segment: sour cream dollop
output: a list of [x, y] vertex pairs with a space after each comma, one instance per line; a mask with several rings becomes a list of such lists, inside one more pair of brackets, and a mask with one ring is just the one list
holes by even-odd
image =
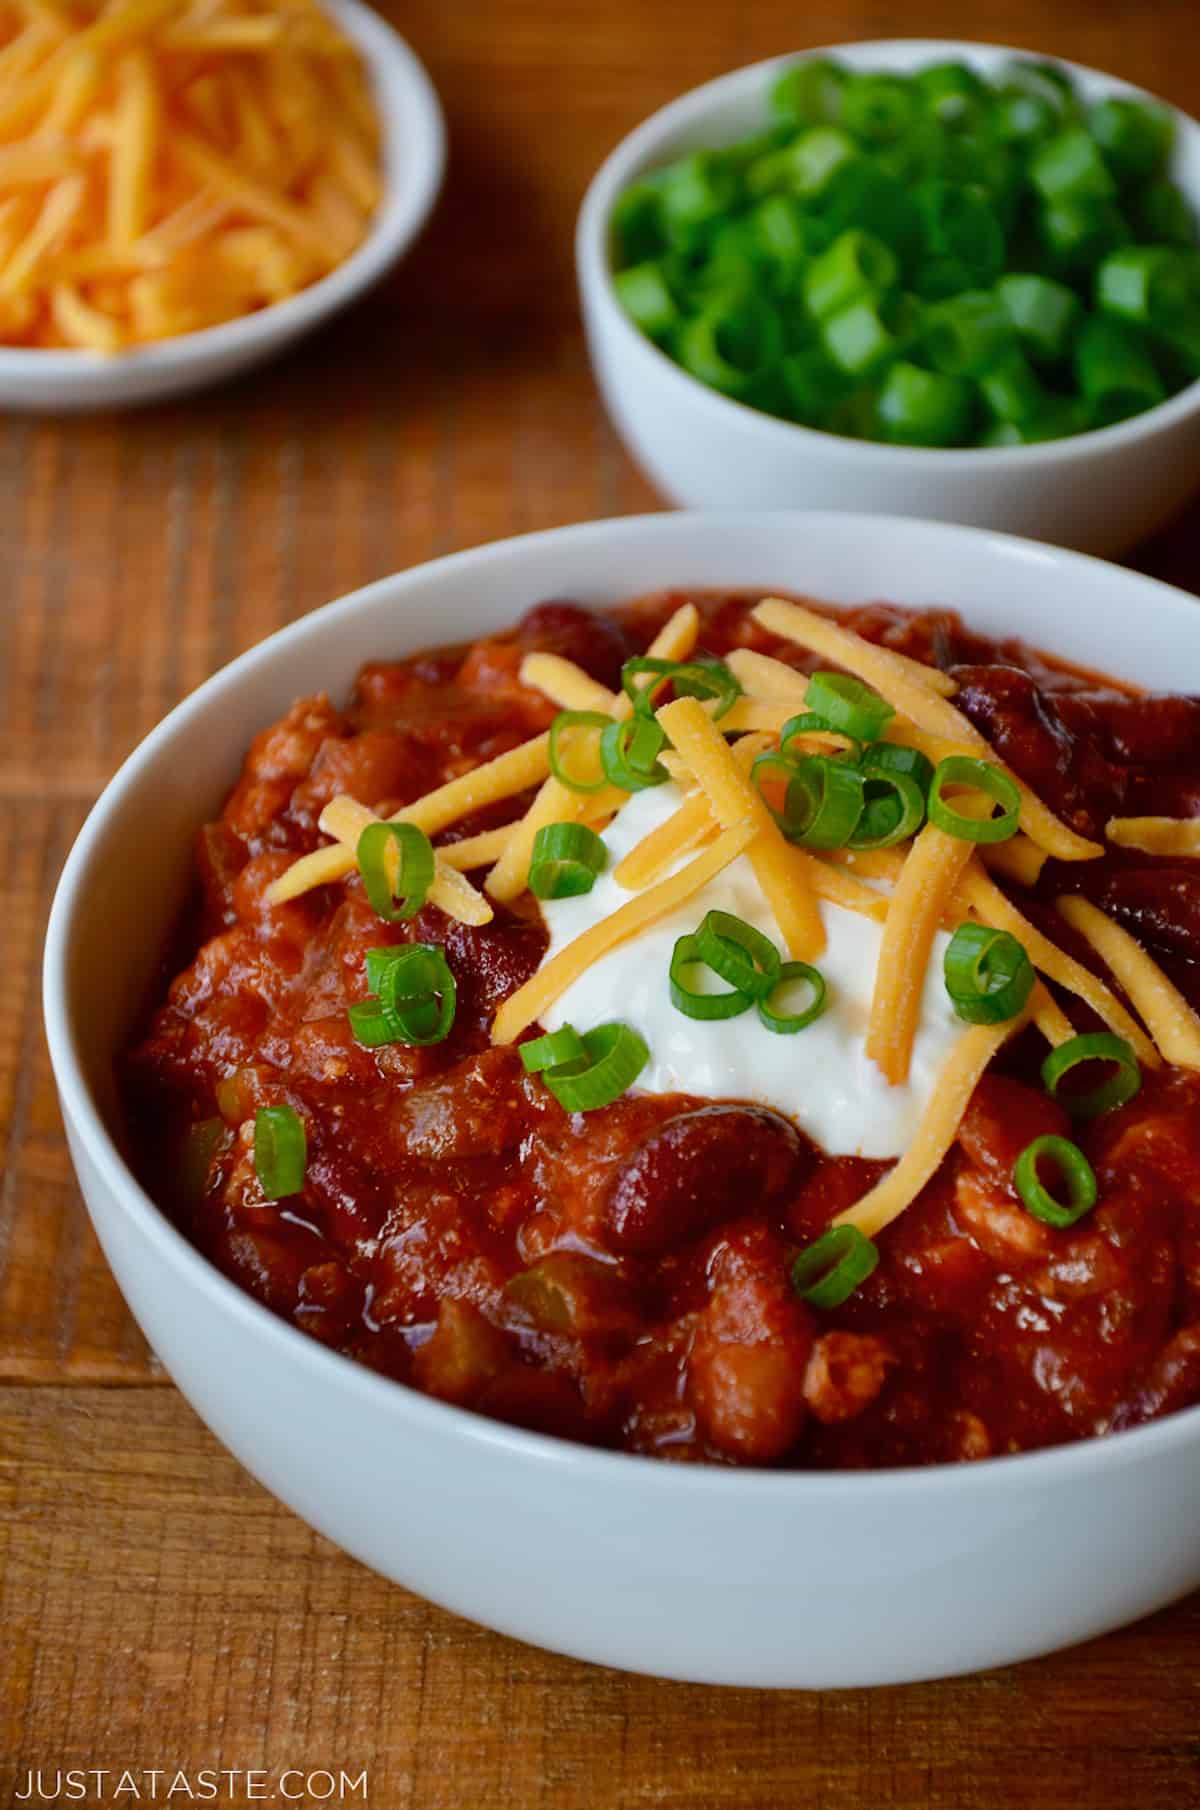
[[[541, 1017], [548, 1030], [570, 1023], [582, 1031], [616, 1019], [637, 1029], [649, 1047], [651, 1059], [635, 1084], [641, 1090], [753, 1102], [786, 1113], [828, 1154], [896, 1158], [907, 1148], [930, 1101], [940, 1068], [962, 1030], [945, 990], [942, 969], [947, 936], [938, 932], [928, 966], [909, 1075], [904, 1084], [889, 1085], [864, 1049], [882, 931], [875, 921], [840, 906], [821, 902], [828, 944], [815, 963], [828, 984], [827, 1008], [820, 1018], [798, 1033], [784, 1036], [766, 1029], [753, 1009], [729, 1020], [695, 1020], [678, 1011], [670, 999], [668, 972], [673, 946], [679, 935], [695, 930], [710, 908], [733, 913], [781, 944], [778, 928], [746, 857], [740, 857], [680, 907], [593, 963]], [[621, 858], [679, 807], [683, 796], [672, 782], [632, 795], [602, 837], [610, 859], [589, 894], [540, 903], [550, 940], [546, 961], [634, 896], [611, 877]]]

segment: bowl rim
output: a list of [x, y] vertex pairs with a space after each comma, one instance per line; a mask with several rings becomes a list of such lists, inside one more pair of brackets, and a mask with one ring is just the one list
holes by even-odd
[[[783, 448], [804, 445], [830, 459], [859, 460], [872, 454], [900, 469], [962, 473], [1059, 463], [1094, 453], [1122, 451], [1200, 411], [1200, 376], [1155, 406], [1107, 427], [1027, 445], [995, 447], [912, 447], [858, 439], [782, 419], [715, 391], [678, 365], [636, 327], [616, 298], [609, 252], [610, 215], [620, 193], [652, 158], [664, 135], [695, 120], [731, 89], [754, 86], [772, 72], [820, 57], [839, 57], [850, 64], [871, 68], [897, 54], [926, 53], [930, 59], [973, 61], [985, 67], [1001, 57], [1052, 62], [1090, 82], [1103, 83], [1110, 92], [1153, 101], [1170, 112], [1182, 136], [1193, 139], [1200, 154], [1200, 122], [1181, 108], [1120, 77], [1064, 57], [1049, 57], [1038, 51], [984, 41], [915, 37], [851, 40], [810, 47], [741, 66], [679, 95], [640, 122], [613, 147], [591, 179], [577, 215], [575, 245], [577, 275], [582, 295], [604, 311], [605, 326], [617, 335], [624, 355], [640, 359], [643, 370], [711, 411], [714, 429], [753, 425]], [[1199, 191], [1192, 198], [1200, 210]]]
[[80, 1061], [70, 999], [68, 951], [73, 921], [86, 908], [89, 866], [128, 788], [155, 766], [179, 727], [219, 706], [226, 685], [264, 668], [314, 634], [319, 640], [359, 610], [386, 599], [394, 605], [432, 576], [479, 580], [493, 561], [569, 544], [583, 555], [615, 532], [635, 542], [700, 526], [755, 530], [775, 522], [802, 529], [805, 523], [828, 525], [837, 533], [909, 535], [922, 530], [978, 550], [986, 547], [1072, 569], [1119, 571], [1133, 592], [1153, 595], [1170, 610], [1200, 611], [1200, 602], [1177, 587], [1099, 559], [993, 530], [873, 513], [777, 510], [720, 512], [678, 511], [603, 519], [509, 537], [448, 554], [374, 581], [297, 619], [219, 669], [171, 710], [128, 755], [93, 804], [72, 846], [55, 889], [44, 942], [42, 1001], [48, 1048], [66, 1126], [75, 1135], [117, 1206], [171, 1272], [177, 1286], [201, 1298], [213, 1316], [229, 1315], [251, 1336], [274, 1345], [277, 1356], [368, 1407], [407, 1422], [413, 1434], [456, 1439], [543, 1470], [577, 1467], [598, 1486], [629, 1484], [691, 1497], [750, 1490], [765, 1496], [799, 1494], [827, 1499], [933, 1492], [940, 1498], [993, 1486], [1020, 1491], [1139, 1462], [1200, 1439], [1200, 1404], [1139, 1427], [1043, 1449], [973, 1461], [861, 1471], [777, 1470], [711, 1465], [677, 1466], [647, 1455], [595, 1447], [503, 1423], [431, 1397], [320, 1344], [261, 1304], [223, 1274], [189, 1242], [137, 1180], [102, 1118]]
[[429, 74], [408, 43], [384, 17], [360, 0], [317, 0], [360, 52], [370, 81], [380, 122], [384, 191], [366, 237], [341, 264], [294, 295], [227, 322], [134, 347], [110, 357], [80, 347], [46, 348], [0, 345], [0, 386], [7, 382], [73, 385], [102, 378], [115, 388], [123, 377], [131, 383], [168, 373], [183, 378], [197, 366], [272, 345], [277, 339], [295, 335], [341, 308], [378, 280], [409, 246], [425, 224], [442, 185], [446, 162], [446, 127], [438, 95]]

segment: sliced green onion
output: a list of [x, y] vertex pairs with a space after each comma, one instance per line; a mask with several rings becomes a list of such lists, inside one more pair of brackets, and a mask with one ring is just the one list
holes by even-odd
[[620, 302], [637, 326], [652, 339], [661, 339], [667, 336], [680, 319], [680, 312], [660, 262], [647, 261], [616, 273], [613, 279], [614, 289]]
[[979, 116], [986, 91], [979, 77], [965, 63], [945, 62], [927, 67], [915, 73], [914, 81], [923, 106], [941, 125], [951, 130], [959, 130], [969, 125]]
[[878, 1249], [857, 1227], [848, 1224], [831, 1226], [821, 1237], [798, 1253], [791, 1266], [791, 1282], [796, 1293], [810, 1305], [819, 1309], [830, 1309], [839, 1306], [874, 1272], [879, 1260]]
[[[641, 656], [626, 661], [622, 669], [622, 686], [636, 713], [650, 716], [657, 706], [660, 692], [670, 683], [678, 696], [689, 696], [718, 703], [712, 719], [718, 720], [726, 714], [742, 693], [742, 687], [731, 670], [722, 662], [715, 660], [672, 661], [648, 656]], [[650, 683], [639, 685], [635, 681], [647, 675]]]
[[923, 796], [927, 794], [934, 772], [933, 764], [926, 755], [917, 749], [898, 744], [880, 742], [867, 749], [860, 760], [860, 766], [878, 768], [909, 776], [918, 784]]
[[843, 89], [841, 100], [841, 119], [846, 129], [871, 145], [888, 143], [902, 136], [912, 124], [917, 111], [917, 98], [910, 84], [899, 77], [886, 74], [863, 74], [850, 76]]
[[1057, 274], [1083, 282], [1098, 262], [1118, 246], [1130, 242], [1132, 235], [1123, 214], [1111, 201], [1094, 195], [1065, 196], [1043, 207], [1038, 217], [1038, 231]]
[[854, 765], [824, 756], [807, 756], [795, 761], [767, 752], [756, 759], [751, 770], [752, 781], [761, 789], [761, 776], [772, 770], [783, 771], [787, 779], [784, 812], [771, 812], [789, 840], [810, 848], [840, 848], [847, 844], [858, 822], [864, 804], [864, 779]]
[[979, 376], [978, 383], [981, 395], [994, 416], [1000, 420], [1020, 425], [1037, 417], [1048, 402], [1047, 394], [1021, 349], [1013, 348]]
[[841, 234], [824, 253], [813, 259], [805, 271], [802, 285], [806, 304], [812, 317], [820, 322], [863, 295], [872, 294], [889, 288], [898, 275], [898, 265], [894, 254], [882, 240], [858, 230], [850, 230]]
[[763, 995], [777, 982], [781, 969], [781, 956], [770, 938], [734, 914], [713, 910], [707, 913], [695, 935], [701, 959], [724, 980], [753, 997]]
[[913, 836], [924, 822], [926, 807], [925, 790], [916, 777], [866, 757], [859, 765], [864, 781], [864, 804], [859, 820], [849, 839], [849, 846], [856, 849], [876, 849], [890, 847]]
[[1029, 180], [1048, 203], [1083, 197], [1105, 199], [1115, 194], [1116, 184], [1094, 139], [1081, 127], [1070, 127], [1039, 147], [1032, 156], [1028, 169]]
[[586, 1059], [586, 1051], [582, 1037], [574, 1027], [568, 1024], [553, 1032], [548, 1033], [520, 1045], [519, 1050], [525, 1072], [540, 1073], [552, 1068]]
[[876, 410], [880, 432], [885, 439], [899, 444], [937, 446], [959, 444], [967, 438], [972, 418], [972, 385], [963, 379], [928, 371], [902, 358], [892, 365], [881, 388]]
[[382, 947], [374, 947], [367, 950], [364, 965], [368, 991], [374, 995], [379, 995], [383, 973], [390, 964], [403, 956], [407, 948], [411, 946], [406, 943]]
[[701, 313], [686, 321], [676, 334], [675, 347], [678, 360], [693, 376], [713, 388], [736, 399], [746, 396], [761, 372], [774, 364], [783, 352], [784, 340], [782, 323], [777, 310], [760, 295], [751, 292], [718, 294]]
[[804, 699], [808, 710], [837, 730], [861, 742], [877, 740], [896, 713], [893, 707], [859, 679], [835, 672], [818, 671], [809, 680]]
[[1025, 1008], [1036, 977], [1024, 946], [1009, 933], [982, 924], [965, 923], [956, 930], [946, 950], [944, 960], [944, 983], [958, 1017], [972, 1024], [999, 1024], [1013, 1019]]
[[1066, 356], [1083, 311], [1078, 297], [1069, 287], [1042, 275], [1013, 273], [1000, 278], [995, 287], [995, 293], [1029, 356], [1045, 362], [1058, 362]]
[[769, 98], [770, 110], [781, 119], [800, 125], [835, 124], [840, 119], [843, 95], [848, 75], [841, 66], [827, 58], [814, 58], [791, 66], [773, 83]]
[[392, 1040], [415, 1046], [425, 1046], [444, 1041], [452, 1028], [456, 1007], [456, 984], [442, 948], [429, 944], [410, 944], [398, 952], [396, 958], [387, 964], [380, 977], [379, 998], [384, 1016], [393, 1033]]
[[736, 986], [729, 992], [700, 991], [685, 978], [690, 969], [711, 966], [702, 952], [698, 935], [687, 933], [677, 939], [673, 948], [669, 969], [669, 991], [672, 1002], [679, 1011], [691, 1018], [704, 1021], [724, 1020], [738, 1016], [748, 1010], [754, 1002], [752, 994]]
[[585, 1112], [608, 1105], [625, 1093], [649, 1061], [649, 1050], [643, 1039], [631, 1027], [618, 1023], [603, 1024], [583, 1034], [584, 1057], [545, 1071], [545, 1084], [568, 1112]]
[[1174, 135], [1173, 117], [1165, 107], [1118, 97], [1109, 97], [1093, 105], [1087, 116], [1088, 130], [1104, 154], [1107, 162], [1120, 178], [1142, 181], [1159, 174], [1165, 167], [1171, 151]]
[[630, 793], [663, 784], [669, 777], [668, 770], [656, 759], [667, 741], [664, 731], [652, 717], [635, 715], [623, 721], [610, 722], [601, 734], [600, 743], [601, 760], [608, 780], [614, 785]]
[[254, 1166], [261, 1189], [267, 1199], [282, 1199], [299, 1193], [304, 1187], [307, 1163], [307, 1144], [303, 1121], [290, 1105], [260, 1108], [256, 1111], [254, 1130]]
[[[356, 860], [370, 904], [379, 917], [389, 923], [414, 917], [424, 902], [434, 878], [435, 858], [429, 838], [415, 825], [405, 823], [375, 822], [362, 831], [356, 847]], [[395, 879], [388, 871], [395, 863]]]
[[1170, 246], [1126, 246], [1111, 253], [1097, 269], [1095, 280], [1097, 305], [1105, 312], [1138, 325], [1165, 331], [1200, 298], [1195, 257]]
[[1132, 215], [1142, 240], [1194, 247], [1196, 239], [1196, 222], [1192, 206], [1177, 185], [1168, 178], [1163, 177], [1148, 183], [1131, 197], [1130, 204]]
[[[966, 756], [950, 756], [940, 762], [935, 769], [927, 801], [928, 819], [947, 833], [974, 843], [996, 843], [1010, 839], [1018, 830], [1021, 801], [1020, 792], [1012, 779], [997, 766], [984, 760]], [[959, 812], [943, 796], [946, 787], [951, 785], [967, 787], [983, 793], [1002, 808], [999, 816], [977, 819]]]
[[606, 867], [608, 856], [606, 847], [599, 835], [588, 827], [577, 823], [559, 823], [544, 826], [538, 830], [533, 843], [528, 880], [530, 890], [540, 899], [557, 899], [584, 895], [591, 891], [596, 878]]
[[369, 998], [363, 1001], [350, 1004], [347, 1009], [347, 1016], [353, 1036], [360, 1045], [369, 1048], [384, 1047], [398, 1040], [378, 998]]
[[1075, 345], [1075, 361], [1080, 390], [1091, 406], [1097, 426], [1110, 424], [1147, 409], [1164, 400], [1166, 392], [1147, 348], [1137, 329], [1123, 322], [1096, 315], [1085, 322]]
[[561, 738], [566, 732], [590, 729], [603, 730], [611, 725], [613, 719], [604, 713], [584, 710], [563, 710], [556, 716], [550, 728], [548, 757], [551, 774], [562, 784], [572, 791], [583, 794], [598, 792], [608, 783], [602, 767], [597, 779], [589, 780], [568, 768], [566, 753]]
[[[1095, 1173], [1081, 1149], [1068, 1139], [1055, 1135], [1043, 1135], [1032, 1142], [1020, 1153], [1013, 1171], [1014, 1184], [1025, 1208], [1031, 1215], [1044, 1223], [1060, 1228], [1070, 1227], [1094, 1207], [1098, 1198], [1098, 1187]], [[1051, 1194], [1039, 1178], [1038, 1165], [1043, 1160], [1055, 1163], [1066, 1186], [1068, 1200], [1064, 1203]]]
[[1015, 343], [1013, 328], [1006, 312], [995, 296], [987, 291], [967, 291], [931, 306], [926, 312], [923, 329], [923, 345], [930, 361], [937, 370], [956, 377], [975, 377], [985, 371]]
[[1005, 259], [1005, 239], [1002, 225], [984, 192], [977, 187], [932, 179], [917, 185], [914, 198], [922, 218], [925, 250], [930, 259], [948, 259], [961, 262], [979, 283], [987, 283], [1000, 274]]
[[658, 173], [657, 186], [663, 224], [668, 238], [673, 245], [686, 250], [697, 244], [709, 228], [727, 212], [735, 200], [737, 185], [736, 172], [729, 158], [720, 152], [701, 150], [680, 159]]
[[[1136, 1095], [1142, 1084], [1141, 1071], [1133, 1048], [1128, 1041], [1112, 1033], [1098, 1032], [1077, 1035], [1051, 1050], [1043, 1062], [1041, 1076], [1047, 1091], [1076, 1118], [1088, 1119], [1124, 1104]], [[1111, 1063], [1116, 1067], [1107, 1079], [1085, 1092], [1059, 1093], [1060, 1083], [1073, 1068], [1091, 1062]]]
[[[765, 1028], [778, 1034], [789, 1035], [801, 1031], [822, 1015], [827, 1008], [827, 987], [824, 977], [817, 969], [802, 961], [789, 961], [781, 965], [771, 985], [756, 1000], [759, 1017]], [[786, 988], [804, 984], [810, 991], [811, 996], [807, 1005], [797, 1012], [783, 1011], [781, 998]]]
[[862, 739], [848, 734], [822, 715], [811, 712], [804, 712], [788, 719], [781, 728], [779, 738], [779, 752], [795, 760], [803, 757], [806, 751], [802, 749], [792, 750], [791, 743], [804, 735], [833, 733], [845, 735], [852, 747], [846, 751], [851, 758], [857, 759], [862, 752]]

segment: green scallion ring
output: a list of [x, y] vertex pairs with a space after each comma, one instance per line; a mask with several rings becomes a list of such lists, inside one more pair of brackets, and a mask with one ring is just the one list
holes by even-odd
[[924, 821], [926, 806], [925, 794], [916, 777], [865, 758], [860, 765], [864, 783], [864, 803], [859, 820], [849, 840], [849, 846], [856, 849], [878, 849], [892, 846], [916, 834]]
[[874, 1272], [879, 1260], [878, 1248], [857, 1227], [848, 1224], [832, 1226], [814, 1242], [798, 1253], [791, 1266], [791, 1281], [796, 1294], [810, 1305], [819, 1309], [830, 1309], [841, 1305]]
[[934, 772], [933, 764], [926, 755], [914, 748], [887, 742], [879, 742], [867, 748], [860, 759], [860, 764], [864, 769], [868, 765], [904, 774], [915, 780], [921, 789], [923, 795], [927, 794]]
[[256, 1174], [264, 1196], [272, 1200], [286, 1198], [300, 1192], [304, 1186], [307, 1162], [307, 1143], [303, 1122], [291, 1105], [259, 1108], [255, 1114], [254, 1137], [254, 1162]]
[[414, 1046], [426, 1046], [446, 1040], [454, 1021], [457, 994], [455, 980], [441, 948], [431, 944], [412, 944], [406, 947], [384, 969], [380, 979], [379, 998], [384, 1017], [393, 1033], [392, 1040]]
[[956, 930], [945, 952], [943, 968], [946, 989], [958, 1017], [972, 1024], [998, 1024], [1016, 1017], [1024, 1008], [1037, 977], [1024, 946], [1009, 933], [979, 923], [965, 923]]
[[401, 958], [411, 945], [402, 943], [397, 945], [369, 948], [366, 953], [364, 966], [368, 990], [371, 994], [379, 995], [382, 976], [388, 965], [394, 961]]
[[[786, 838], [805, 847], [839, 849], [848, 843], [859, 821], [865, 799], [864, 777], [854, 764], [826, 756], [805, 756], [794, 762], [786, 793], [783, 815], [775, 814]], [[751, 768], [753, 778], [778, 756], [760, 755]]]
[[669, 777], [668, 770], [656, 759], [666, 742], [665, 732], [652, 717], [635, 715], [623, 721], [612, 722], [603, 730], [600, 740], [600, 755], [607, 779], [614, 785], [628, 792], [640, 791], [666, 782]]
[[[742, 687], [732, 671], [720, 661], [707, 659], [679, 662], [647, 656], [640, 656], [626, 661], [622, 669], [622, 687], [636, 714], [652, 716], [660, 692], [670, 683], [677, 696], [690, 696], [718, 703], [712, 720], [723, 717], [742, 693]], [[644, 675], [649, 675], [649, 683], [640, 686], [635, 681]]]
[[[1021, 800], [1019, 791], [1013, 780], [993, 763], [970, 756], [949, 756], [936, 765], [928, 795], [927, 812], [929, 820], [948, 834], [975, 843], [997, 843], [1010, 839], [1018, 831]], [[1001, 807], [1001, 816], [975, 820], [956, 810], [942, 796], [947, 785], [965, 786], [981, 792]]]
[[638, 1033], [625, 1024], [608, 1023], [583, 1034], [585, 1057], [544, 1072], [545, 1084], [568, 1112], [585, 1112], [608, 1105], [623, 1095], [636, 1079], [649, 1060], [649, 1049]]
[[700, 992], [689, 985], [684, 977], [690, 968], [710, 966], [701, 950], [698, 936], [686, 933], [675, 941], [669, 967], [669, 988], [671, 1000], [677, 1010], [690, 1018], [705, 1021], [723, 1020], [739, 1016], [751, 1007], [755, 999], [749, 992], [736, 987], [730, 992]]
[[894, 707], [861, 681], [851, 676], [833, 672], [819, 671], [810, 678], [805, 696], [808, 711], [826, 720], [834, 728], [862, 742], [877, 740], [895, 713]]
[[557, 899], [584, 895], [592, 890], [596, 878], [605, 868], [608, 858], [607, 850], [600, 836], [586, 826], [574, 822], [544, 825], [535, 836], [531, 856], [528, 879], [529, 888], [537, 898]]
[[[1027, 1145], [1016, 1161], [1013, 1173], [1014, 1184], [1025, 1208], [1031, 1215], [1044, 1223], [1060, 1228], [1069, 1228], [1094, 1207], [1098, 1198], [1098, 1185], [1093, 1169], [1081, 1149], [1068, 1139], [1054, 1135], [1043, 1135]], [[1065, 1204], [1052, 1195], [1038, 1177], [1038, 1164], [1044, 1158], [1056, 1164], [1067, 1187], [1068, 1199]]]
[[368, 999], [350, 1004], [347, 1009], [347, 1016], [353, 1036], [361, 1046], [369, 1048], [385, 1047], [398, 1040], [378, 998]]
[[818, 733], [846, 735], [851, 744], [847, 753], [851, 759], [858, 759], [863, 751], [861, 739], [849, 735], [824, 717], [811, 712], [805, 712], [789, 718], [781, 728], [779, 738], [779, 752], [798, 760], [805, 757], [805, 750], [793, 751], [790, 745], [794, 739], [807, 734]]
[[525, 1071], [529, 1073], [540, 1073], [552, 1068], [586, 1059], [586, 1051], [582, 1037], [572, 1025], [564, 1025], [559, 1030], [545, 1034], [519, 1046], [519, 1051]]
[[[824, 978], [817, 969], [802, 961], [790, 961], [782, 964], [772, 986], [756, 999], [759, 1017], [765, 1028], [778, 1034], [789, 1035], [803, 1030], [823, 1014], [828, 1005], [827, 986]], [[801, 1011], [793, 1013], [782, 1012], [773, 1002], [781, 989], [797, 983], [806, 983], [812, 990], [811, 1001]]]
[[[379, 917], [388, 923], [412, 919], [424, 902], [435, 875], [435, 857], [429, 838], [417, 826], [407, 823], [377, 822], [369, 825], [362, 831], [356, 846], [356, 860], [370, 904]], [[389, 857], [396, 862], [395, 879], [389, 875]]]
[[[1136, 1095], [1142, 1084], [1140, 1067], [1131, 1044], [1120, 1036], [1106, 1032], [1079, 1034], [1050, 1051], [1043, 1062], [1041, 1074], [1045, 1089], [1075, 1118], [1088, 1119], [1124, 1104]], [[1108, 1079], [1086, 1092], [1060, 1094], [1059, 1085], [1066, 1074], [1078, 1065], [1094, 1061], [1116, 1064]]]
[[756, 999], [771, 990], [781, 976], [781, 956], [770, 938], [734, 914], [713, 910], [706, 914], [694, 936], [702, 959], [721, 979]]
[[563, 734], [571, 730], [597, 729], [602, 730], [611, 725], [613, 719], [604, 713], [584, 710], [564, 710], [557, 715], [550, 727], [548, 759], [551, 773], [558, 781], [572, 791], [582, 794], [598, 792], [608, 783], [603, 769], [595, 780], [588, 780], [569, 770], [566, 758], [566, 751], [561, 740]]

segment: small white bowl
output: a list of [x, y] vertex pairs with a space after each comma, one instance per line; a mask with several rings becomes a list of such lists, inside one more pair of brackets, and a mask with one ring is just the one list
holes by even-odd
[[[1121, 553], [1167, 520], [1200, 483], [1200, 382], [1124, 423], [1076, 437], [1025, 447], [986, 449], [920, 449], [880, 445], [812, 430], [762, 413], [709, 389], [678, 366], [636, 328], [617, 300], [612, 281], [610, 217], [619, 195], [642, 173], [699, 148], [725, 146], [764, 126], [771, 83], [783, 69], [810, 57], [833, 56], [853, 69], [905, 71], [948, 58], [965, 62], [985, 75], [1012, 58], [1034, 53], [959, 41], [905, 39], [823, 47], [746, 67], [694, 90], [650, 117], [615, 148], [596, 174], [581, 205], [576, 234], [577, 271], [593, 369], [611, 417], [631, 453], [655, 485], [674, 503], [693, 508], [834, 508], [884, 511], [1001, 529], [1104, 555]], [[1176, 110], [1177, 146], [1172, 175], [1200, 209], [1200, 125]], [[1063, 62], [1088, 100], [1114, 94], [1148, 98], [1142, 90], [1090, 68]]]
[[356, 251], [331, 273], [294, 296], [242, 318], [109, 357], [74, 349], [32, 349], [0, 346], [0, 408], [61, 413], [133, 406], [185, 395], [226, 380], [277, 355], [368, 290], [409, 247], [427, 220], [440, 188], [445, 166], [445, 128], [437, 94], [424, 68], [408, 45], [378, 14], [358, 0], [320, 0], [324, 8], [359, 49], [368, 73], [381, 123], [385, 194], [368, 234]]
[[463, 1614], [521, 1638], [600, 1663], [691, 1680], [742, 1685], [827, 1687], [901, 1682], [1007, 1663], [1083, 1639], [1157, 1608], [1200, 1584], [1200, 1407], [1113, 1438], [1016, 1458], [869, 1474], [753, 1471], [686, 1465], [594, 1450], [507, 1427], [423, 1396], [321, 1347], [234, 1286], [187, 1243], [139, 1186], [124, 1159], [113, 1067], [159, 971], [169, 927], [188, 889], [196, 827], [218, 811], [251, 737], [307, 691], [346, 695], [360, 662], [509, 626], [530, 603], [557, 595], [603, 606], [658, 587], [786, 588], [844, 603], [872, 599], [957, 606], [983, 633], [1024, 635], [1050, 651], [1152, 686], [1198, 683], [1200, 616], [1194, 599], [1140, 576], [1043, 546], [945, 525], [859, 515], [670, 514], [589, 524], [481, 547], [392, 577], [301, 620], [237, 660], [176, 709], [127, 761], [93, 810], [65, 866], [47, 931], [44, 1002], [50, 1049], [75, 1165], [102, 1245], [134, 1313], [187, 1399], [246, 1466], [314, 1526], [382, 1573]]

